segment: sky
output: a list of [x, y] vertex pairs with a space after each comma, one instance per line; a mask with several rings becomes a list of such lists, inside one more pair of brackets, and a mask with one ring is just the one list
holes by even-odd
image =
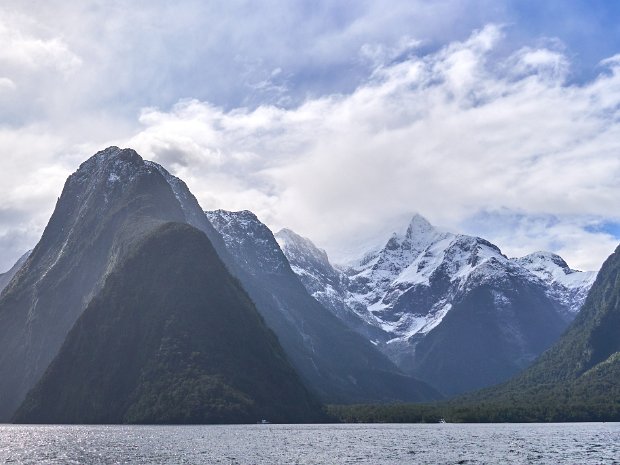
[[507, 256], [520, 256], [540, 249], [560, 253], [573, 268], [596, 271], [620, 241], [620, 2], [613, 0], [475, 0], [400, 1], [326, 0], [203, 1], [125, 0], [0, 0], [0, 271], [8, 269], [19, 256], [38, 242], [68, 175], [92, 154], [110, 145], [133, 148], [186, 181], [204, 209], [252, 210], [274, 231], [287, 226], [325, 248], [335, 263], [350, 259], [405, 227], [416, 211], [445, 230], [483, 236], [498, 245]]

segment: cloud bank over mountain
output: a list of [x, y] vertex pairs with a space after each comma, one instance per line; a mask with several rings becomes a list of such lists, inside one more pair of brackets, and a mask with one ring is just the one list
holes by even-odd
[[[90, 1], [75, 9], [52, 1], [34, 10], [29, 2], [11, 2], [3, 8], [0, 37], [12, 46], [0, 54], [1, 154], [0, 267], [6, 269], [37, 240], [65, 178], [86, 154], [111, 144], [133, 147], [185, 179], [205, 209], [250, 209], [275, 230], [288, 225], [329, 250], [358, 251], [382, 238], [416, 210], [445, 228], [488, 237], [513, 256], [544, 248], [562, 254], [574, 268], [597, 269], [618, 242], [620, 217], [615, 208], [620, 191], [620, 125], [620, 58], [608, 43], [591, 67], [584, 57], [592, 44], [566, 31], [567, 17], [594, 25], [600, 20], [582, 12], [579, 1], [553, 24], [537, 25], [535, 12], [526, 26], [525, 12], [509, 2], [476, 2], [478, 14], [473, 14], [472, 3], [446, 1], [427, 6], [398, 1], [389, 12], [373, 1], [335, 6], [331, 3], [282, 5], [275, 1], [260, 9], [242, 1], [216, 7], [186, 0], [174, 9], [159, 1], [136, 6], [119, 0], [108, 5]], [[54, 8], [62, 10], [56, 23], [43, 19]]]

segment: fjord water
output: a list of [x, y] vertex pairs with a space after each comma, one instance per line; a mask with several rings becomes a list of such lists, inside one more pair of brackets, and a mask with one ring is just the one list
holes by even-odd
[[0, 463], [79, 463], [100, 464], [133, 463], [166, 464], [190, 463], [227, 464], [431, 464], [558, 464], [620, 464], [620, 423], [566, 423], [562, 424], [437, 424], [395, 425], [391, 424], [299, 425], [170, 426], [128, 426], [0, 425]]

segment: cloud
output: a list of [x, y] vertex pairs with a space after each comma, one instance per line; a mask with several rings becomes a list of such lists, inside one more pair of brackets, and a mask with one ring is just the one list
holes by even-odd
[[4, 45], [0, 51], [0, 64], [3, 68], [16, 67], [30, 71], [47, 68], [57, 70], [63, 73], [70, 73], [80, 66], [81, 62], [80, 58], [70, 51], [66, 43], [58, 37], [43, 39], [24, 32], [23, 21], [19, 17], [9, 15], [0, 20], [0, 39]]
[[502, 252], [509, 257], [519, 257], [538, 250], [551, 250], [563, 257], [570, 266], [583, 270], [597, 270], [603, 261], [613, 251], [620, 241], [620, 234], [614, 234], [607, 223], [596, 217], [585, 215], [572, 215], [534, 214], [504, 209], [481, 211], [462, 222], [461, 227], [464, 232], [485, 237], [495, 243], [502, 244]]
[[10, 79], [6, 77], [0, 77], [0, 93], [5, 92], [12, 91], [16, 89], [16, 86], [14, 82]]
[[[238, 106], [258, 106], [264, 103], [292, 106], [300, 103], [307, 96], [352, 90], [364, 79], [371, 64], [360, 59], [360, 48], [366, 44], [393, 54], [418, 37], [433, 43], [466, 36], [484, 15], [471, 15], [474, 5], [482, 11], [494, 2], [490, 0], [440, 0], [431, 3], [419, 0], [394, 0], [388, 9], [380, 2], [335, 2], [328, 0], [290, 2], [286, 0], [207, 2], [199, 0], [182, 0], [173, 4], [165, 0], [140, 1], [118, 0], [107, 2], [91, 0], [75, 4], [60, 0], [7, 0], [0, 9], [0, 17], [5, 18], [0, 29], [0, 37], [15, 45], [0, 52], [23, 64], [52, 63], [58, 70], [75, 71], [69, 80], [70, 88], [44, 85], [48, 92], [69, 97], [71, 109], [95, 108], [125, 112], [151, 105], [169, 106], [181, 98], [197, 98], [229, 109]], [[50, 102], [57, 111], [60, 102]], [[278, 75], [271, 75], [276, 68], [281, 70]], [[38, 80], [45, 84], [49, 77]]]
[[31, 116], [46, 114], [54, 106], [56, 90], [62, 88], [79, 69], [83, 62], [60, 37], [52, 35], [38, 24], [26, 16], [12, 12], [0, 10], [0, 70], [0, 120], [5, 124], [25, 123]]
[[[584, 52], [588, 62], [613, 55], [614, 30], [605, 30], [604, 42], [596, 20], [606, 9], [585, 4], [561, 6], [562, 25], [578, 14], [581, 34], [568, 34], [569, 28], [549, 22], [548, 6], [529, 6], [524, 17], [522, 2], [485, 0], [392, 1], [388, 9], [383, 2], [287, 1], [283, 0], [212, 2], [193, 0], [112, 1], [8, 0], [0, 5], [0, 37], [6, 46], [0, 52], [0, 193], [8, 213], [0, 216], [0, 269], [8, 267], [40, 234], [67, 175], [87, 156], [108, 145], [134, 145], [187, 180], [206, 208], [252, 208], [273, 227], [291, 226], [333, 252], [371, 243], [400, 226], [415, 209], [436, 222], [457, 231], [466, 226], [467, 219], [481, 211], [507, 210], [528, 215], [553, 215], [579, 225], [586, 236], [575, 247], [586, 251], [593, 233], [587, 221], [617, 221], [612, 205], [617, 192], [617, 146], [618, 58], [613, 56], [594, 70], [582, 71]], [[597, 251], [589, 263], [601, 262], [604, 254]], [[608, 10], [605, 24], [614, 24], [614, 14]], [[556, 30], [561, 40], [543, 36]], [[491, 22], [508, 26], [482, 27]]]
[[[252, 209], [273, 227], [288, 226], [308, 235], [335, 255], [353, 241], [365, 244], [403, 222], [403, 212], [419, 211], [437, 223], [458, 231], [481, 211], [521, 212], [521, 234], [490, 234], [510, 252], [520, 253], [550, 247], [567, 255], [574, 267], [596, 268], [611, 251], [615, 239], [586, 229], [597, 218], [618, 218], [617, 203], [620, 193], [620, 127], [617, 122], [620, 105], [620, 67], [613, 59], [596, 79], [583, 85], [565, 84], [570, 61], [555, 50], [523, 48], [498, 63], [489, 58], [502, 41], [502, 28], [488, 25], [463, 42], [454, 42], [435, 52], [380, 66], [368, 81], [349, 94], [336, 94], [309, 100], [292, 109], [269, 106], [228, 110], [195, 100], [180, 102], [169, 111], [145, 109], [140, 120], [146, 127], [129, 141], [147, 156], [168, 164], [188, 182], [206, 208]], [[561, 223], [552, 227], [533, 219], [554, 215]], [[487, 216], [489, 234], [506, 216]]]
[[103, 147], [123, 142], [119, 139], [112, 139], [113, 134], [124, 135], [128, 128], [105, 119], [84, 115], [76, 121], [60, 130], [57, 125], [46, 123], [33, 123], [16, 127], [0, 125], [0, 194], [2, 201], [0, 208], [0, 273], [9, 269], [12, 265], [25, 251], [34, 247], [38, 241], [50, 217], [67, 177], [88, 157]]

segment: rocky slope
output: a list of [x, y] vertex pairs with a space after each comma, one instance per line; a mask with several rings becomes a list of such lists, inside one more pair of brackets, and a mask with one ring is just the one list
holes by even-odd
[[395, 366], [368, 341], [352, 330], [311, 297], [291, 268], [270, 230], [250, 211], [232, 212], [219, 210], [206, 213], [209, 220], [222, 236], [228, 252], [233, 258], [237, 275], [269, 326], [277, 335], [292, 363], [309, 386], [326, 402], [335, 403], [405, 401], [419, 401], [436, 399], [439, 395], [427, 385], [402, 374]]
[[558, 255], [541, 252], [517, 259], [507, 259], [496, 246], [481, 238], [439, 231], [419, 215], [414, 215], [404, 234], [394, 234], [385, 245], [366, 254], [354, 263], [339, 267], [332, 266], [326, 256], [309, 241], [285, 229], [276, 235], [293, 268], [311, 294], [354, 329], [369, 338], [405, 371], [431, 383], [447, 394], [454, 394], [500, 382], [522, 369], [554, 342], [574, 317], [595, 277], [595, 273], [572, 271]]

